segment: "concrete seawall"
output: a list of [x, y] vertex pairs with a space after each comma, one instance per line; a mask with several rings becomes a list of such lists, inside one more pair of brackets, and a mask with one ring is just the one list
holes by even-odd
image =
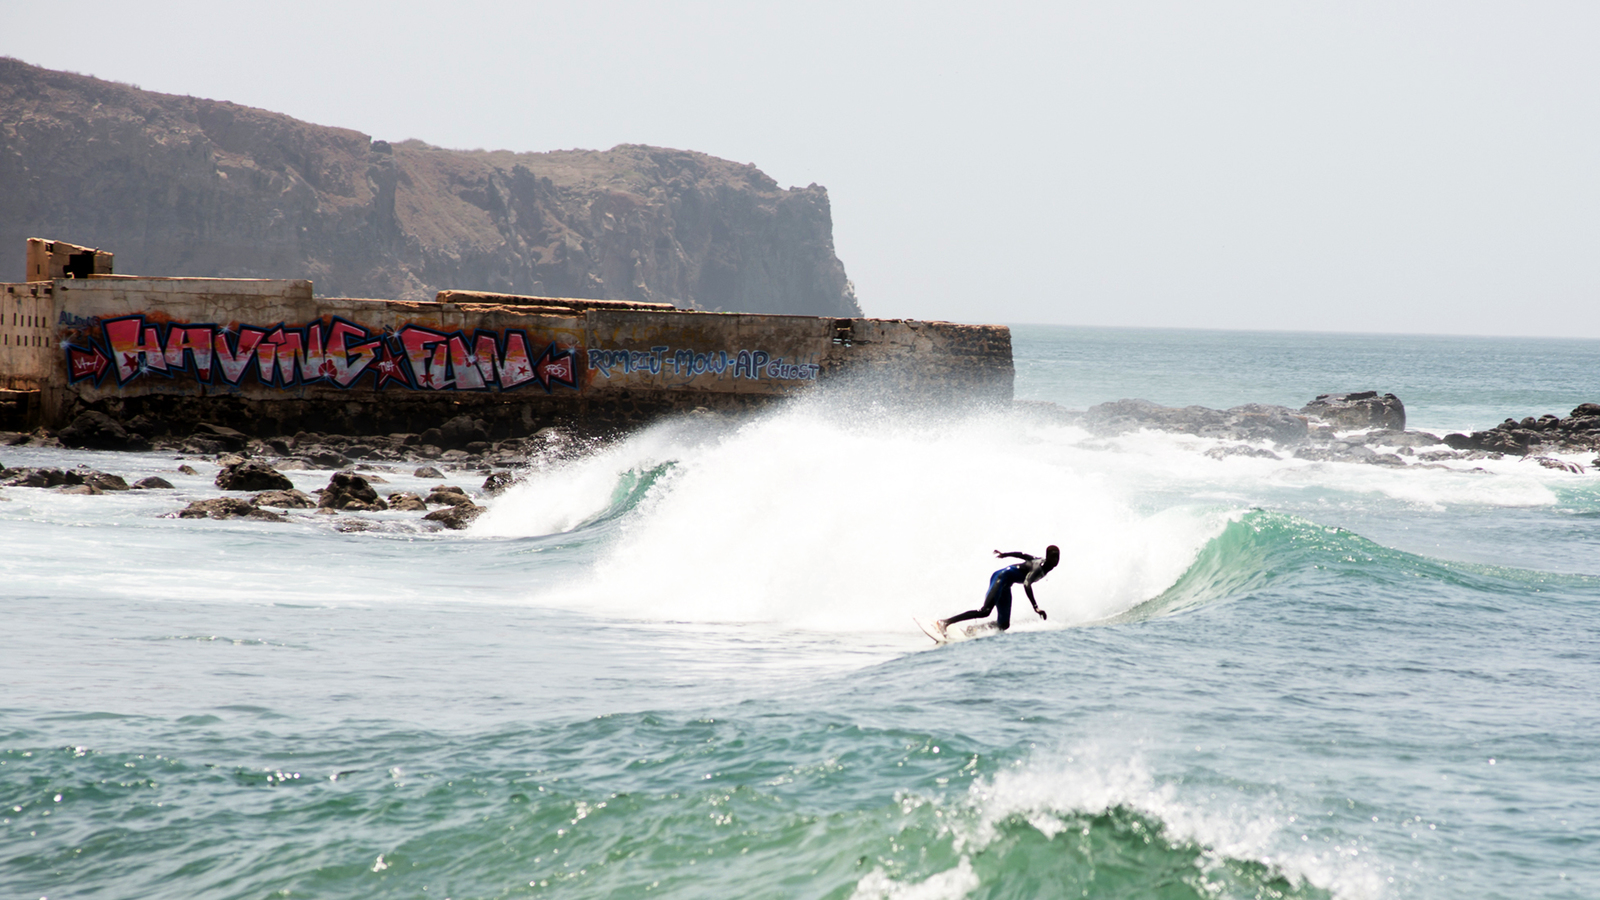
[[900, 400], [946, 404], [1011, 401], [1013, 375], [1009, 329], [938, 322], [710, 313], [654, 305], [443, 292], [435, 303], [314, 297], [310, 281], [92, 276], [0, 285], [0, 388], [22, 400], [24, 424], [58, 428], [90, 409], [126, 421], [144, 414], [178, 431], [202, 423], [228, 426], [250, 434], [418, 432], [465, 413], [484, 421], [495, 437], [520, 436], [554, 423], [594, 431], [625, 428], [698, 406], [720, 411], [747, 410], [845, 378], [868, 377]]

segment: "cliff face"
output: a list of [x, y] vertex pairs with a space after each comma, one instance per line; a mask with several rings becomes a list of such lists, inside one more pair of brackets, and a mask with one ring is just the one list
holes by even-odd
[[[854, 292], [833, 249], [829, 200], [822, 186], [784, 190], [756, 168], [692, 152], [625, 144], [608, 151], [526, 153], [444, 150], [413, 140], [392, 145], [352, 130], [320, 126], [232, 103], [163, 94], [0, 58], [0, 281], [20, 277], [25, 238], [46, 237], [112, 250], [118, 273], [231, 277], [312, 278], [319, 294], [419, 300], [447, 288], [541, 295], [667, 302], [704, 309], [834, 316], [860, 316]], [[16, 265], [2, 262], [13, 247]]]

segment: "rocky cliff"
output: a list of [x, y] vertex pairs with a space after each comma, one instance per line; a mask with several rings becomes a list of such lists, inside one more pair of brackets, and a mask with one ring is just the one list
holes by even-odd
[[392, 144], [352, 130], [321, 126], [233, 103], [157, 93], [0, 57], [0, 280], [20, 280], [26, 237], [56, 238], [112, 250], [118, 273], [236, 277], [312, 278], [319, 295], [424, 300], [447, 288], [541, 295], [667, 302], [699, 309], [842, 316], [861, 315], [851, 286], [833, 249], [829, 200], [822, 186], [783, 189], [758, 169], [693, 152], [626, 144], [607, 151], [525, 153], [445, 150], [415, 140]]

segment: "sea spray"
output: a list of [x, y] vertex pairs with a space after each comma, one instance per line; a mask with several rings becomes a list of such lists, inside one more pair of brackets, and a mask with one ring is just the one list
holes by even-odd
[[991, 549], [1041, 551], [1048, 542], [1063, 547], [1061, 569], [1036, 590], [1057, 626], [1100, 618], [1142, 601], [1168, 587], [1223, 521], [1210, 509], [1167, 510], [1145, 515], [1131, 508], [1118, 486], [1072, 460], [1052, 458], [1053, 447], [1008, 416], [974, 415], [882, 422], [871, 429], [840, 422], [825, 407], [803, 406], [709, 434], [680, 423], [653, 429], [569, 466], [546, 469], [506, 494], [473, 531], [487, 535], [535, 535], [619, 518], [608, 545], [576, 593], [555, 586], [537, 599], [631, 616], [702, 621], [764, 622], [819, 631], [902, 630], [910, 615], [946, 615], [979, 604], [989, 571], [1002, 565]]

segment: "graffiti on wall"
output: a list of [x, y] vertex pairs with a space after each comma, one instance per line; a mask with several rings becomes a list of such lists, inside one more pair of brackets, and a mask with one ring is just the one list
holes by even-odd
[[549, 394], [560, 388], [576, 390], [595, 376], [669, 375], [687, 379], [709, 374], [719, 378], [816, 381], [821, 367], [815, 363], [790, 361], [761, 349], [703, 350], [656, 345], [646, 349], [574, 347], [521, 329], [441, 331], [413, 323], [376, 330], [336, 316], [296, 326], [170, 322], [138, 314], [106, 319], [86, 319], [62, 315], [70, 336], [63, 344], [70, 382], [127, 386], [143, 378], [189, 379], [201, 384], [237, 387], [249, 381], [265, 387], [288, 388], [319, 384], [351, 389], [365, 383], [376, 389], [397, 388], [421, 391], [506, 391], [537, 385]]
[[667, 370], [679, 377], [693, 377], [705, 374], [755, 379], [763, 377], [784, 380], [816, 380], [821, 367], [814, 363], [790, 363], [763, 350], [713, 351], [699, 351], [691, 349], [674, 349], [669, 346], [655, 346], [645, 350], [617, 349], [607, 350], [590, 348], [585, 355], [590, 369], [610, 379], [616, 373], [627, 375], [640, 372], [658, 375]]
[[289, 388], [320, 383], [353, 389], [366, 377], [373, 387], [439, 391], [511, 390], [536, 384], [549, 394], [558, 386], [576, 390], [581, 382], [580, 356], [576, 349], [517, 329], [444, 332], [413, 324], [378, 332], [338, 317], [297, 326], [222, 325], [153, 321], [140, 314], [91, 322], [64, 345], [70, 383], [92, 381], [97, 387], [111, 376], [120, 387], [146, 377], [189, 378], [201, 383], [238, 386], [248, 378], [265, 387]]

